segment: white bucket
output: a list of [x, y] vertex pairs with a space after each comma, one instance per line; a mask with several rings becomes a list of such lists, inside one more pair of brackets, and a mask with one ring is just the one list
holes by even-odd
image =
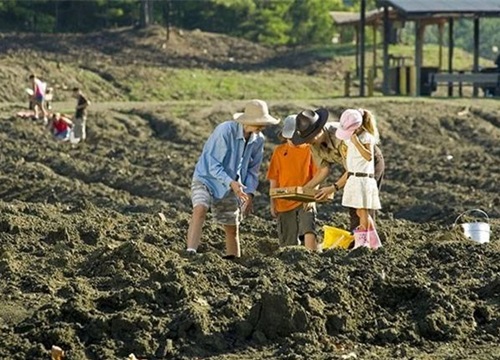
[[[460, 224], [463, 230], [465, 236], [472, 240], [481, 244], [488, 243], [490, 236], [490, 226], [488, 222], [472, 222], [470, 223], [464, 223]], [[456, 225], [458, 220], [464, 215], [470, 212], [477, 212], [485, 216], [487, 221], [489, 221], [488, 215], [483, 211], [479, 209], [473, 209], [464, 212], [457, 217], [454, 223], [454, 227]]]

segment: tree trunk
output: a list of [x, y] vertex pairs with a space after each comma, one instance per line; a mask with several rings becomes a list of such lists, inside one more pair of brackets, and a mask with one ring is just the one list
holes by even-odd
[[168, 42], [170, 35], [171, 20], [170, 18], [171, 4], [170, 0], [166, 0], [165, 2], [164, 0], [162, 11], [163, 9], [163, 18], [166, 29], [166, 41]]
[[144, 28], [148, 27], [151, 23], [152, 19], [151, 17], [152, 13], [152, 4], [151, 0], [140, 0], [140, 28]]

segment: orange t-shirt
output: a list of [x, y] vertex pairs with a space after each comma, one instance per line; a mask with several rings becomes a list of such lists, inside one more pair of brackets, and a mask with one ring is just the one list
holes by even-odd
[[[296, 146], [285, 143], [276, 147], [272, 155], [267, 175], [267, 179], [276, 181], [276, 187], [282, 187], [303, 186], [313, 177], [318, 170], [313, 160], [311, 149], [309, 144], [304, 144]], [[282, 199], [275, 199], [276, 212], [284, 212], [292, 210], [303, 204], [301, 202]]]

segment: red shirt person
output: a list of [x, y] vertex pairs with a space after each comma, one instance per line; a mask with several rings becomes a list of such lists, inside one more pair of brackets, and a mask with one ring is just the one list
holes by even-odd
[[69, 140], [73, 123], [70, 119], [64, 116], [59, 113], [54, 113], [51, 118], [50, 129], [56, 139], [61, 141], [65, 141]]

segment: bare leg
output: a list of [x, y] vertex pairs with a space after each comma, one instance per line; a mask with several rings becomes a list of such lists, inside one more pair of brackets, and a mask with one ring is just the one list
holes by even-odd
[[226, 238], [226, 255], [234, 256], [236, 257], [240, 257], [241, 255], [240, 243], [239, 236], [239, 232], [238, 225], [224, 225], [224, 227]]
[[368, 223], [369, 229], [375, 229], [375, 223], [374, 219], [371, 215], [371, 213], [372, 212], [368, 211]]
[[45, 101], [42, 101], [40, 105], [44, 118], [47, 118], [48, 116], [48, 112], [45, 105]]
[[[353, 231], [360, 225], [360, 221], [359, 217], [357, 213], [357, 209], [353, 208], [349, 208], [350, 224], [350, 230]], [[370, 216], [373, 220], [374, 221], [376, 217], [376, 210], [370, 209], [368, 212]]]
[[357, 213], [357, 209], [353, 208], [347, 208], [349, 209], [350, 223], [350, 230], [353, 231], [360, 225], [360, 221], [359, 217]]
[[364, 230], [368, 230], [370, 228], [369, 215], [368, 210], [366, 209], [357, 209], [357, 213], [360, 219], [360, 228]]
[[195, 249], [196, 250], [200, 244], [202, 229], [206, 216], [208, 209], [202, 205], [196, 205], [193, 209], [192, 217], [190, 223], [187, 236], [187, 248]]
[[35, 119], [38, 119], [39, 117], [39, 111], [40, 107], [38, 103], [39, 102], [34, 102], [33, 111], [34, 111], [34, 115]]
[[313, 233], [306, 233], [304, 236], [304, 244], [306, 248], [310, 250], [317, 251], [318, 249], [318, 245], [316, 239], [316, 235]]

